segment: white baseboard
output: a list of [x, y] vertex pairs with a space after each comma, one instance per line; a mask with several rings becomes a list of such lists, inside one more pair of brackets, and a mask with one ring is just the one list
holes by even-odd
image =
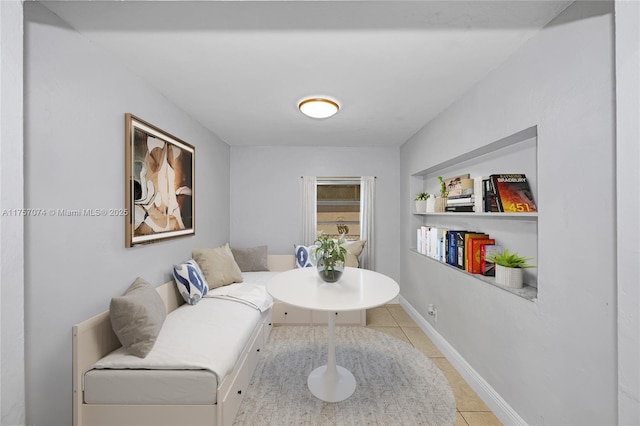
[[399, 295], [399, 303], [443, 354], [446, 358], [461, 375], [478, 395], [487, 405], [501, 422], [506, 425], [528, 425], [518, 414], [472, 367], [436, 330], [432, 325], [415, 310], [408, 301]]

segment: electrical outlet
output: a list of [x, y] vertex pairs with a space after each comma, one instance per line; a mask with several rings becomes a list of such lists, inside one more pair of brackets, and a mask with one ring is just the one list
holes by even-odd
[[428, 315], [433, 317], [435, 323], [436, 321], [437, 323], [437, 309], [434, 304], [428, 304], [428, 309], [427, 311]]

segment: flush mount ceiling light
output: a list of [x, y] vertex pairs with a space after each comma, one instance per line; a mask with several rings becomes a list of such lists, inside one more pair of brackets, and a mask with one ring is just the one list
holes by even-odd
[[313, 118], [328, 118], [337, 113], [340, 107], [339, 107], [338, 103], [332, 100], [325, 98], [315, 97], [317, 98], [311, 98], [305, 99], [299, 103], [298, 107], [301, 112], [306, 115]]

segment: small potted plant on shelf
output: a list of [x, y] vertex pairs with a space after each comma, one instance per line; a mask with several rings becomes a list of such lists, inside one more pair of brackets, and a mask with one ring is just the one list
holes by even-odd
[[321, 279], [326, 282], [336, 282], [340, 277], [344, 270], [345, 258], [347, 250], [344, 246], [346, 241], [343, 233], [336, 240], [330, 236], [325, 234], [321, 231], [317, 235], [313, 252], [317, 260], [317, 267], [318, 273]]
[[415, 207], [417, 212], [425, 212], [428, 199], [430, 198], [430, 194], [426, 192], [419, 192], [421, 193], [417, 193], [414, 199], [415, 203]]
[[446, 203], [448, 192], [446, 189], [446, 185], [442, 176], [437, 176], [440, 183], [440, 196], [436, 198], [435, 202], [434, 211], [437, 212], [445, 212]]
[[535, 266], [528, 263], [532, 259], [519, 256], [517, 252], [511, 253], [506, 248], [503, 252], [491, 256], [487, 259], [495, 263], [496, 267], [495, 274], [496, 283], [511, 288], [523, 288], [523, 269], [528, 268], [534, 268]]

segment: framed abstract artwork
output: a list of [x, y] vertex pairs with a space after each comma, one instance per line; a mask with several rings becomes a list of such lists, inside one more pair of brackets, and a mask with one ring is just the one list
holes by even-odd
[[153, 243], [165, 239], [195, 235], [195, 147], [171, 135], [127, 112], [125, 116], [125, 200], [127, 212], [125, 230], [125, 247], [132, 247], [137, 245]]

